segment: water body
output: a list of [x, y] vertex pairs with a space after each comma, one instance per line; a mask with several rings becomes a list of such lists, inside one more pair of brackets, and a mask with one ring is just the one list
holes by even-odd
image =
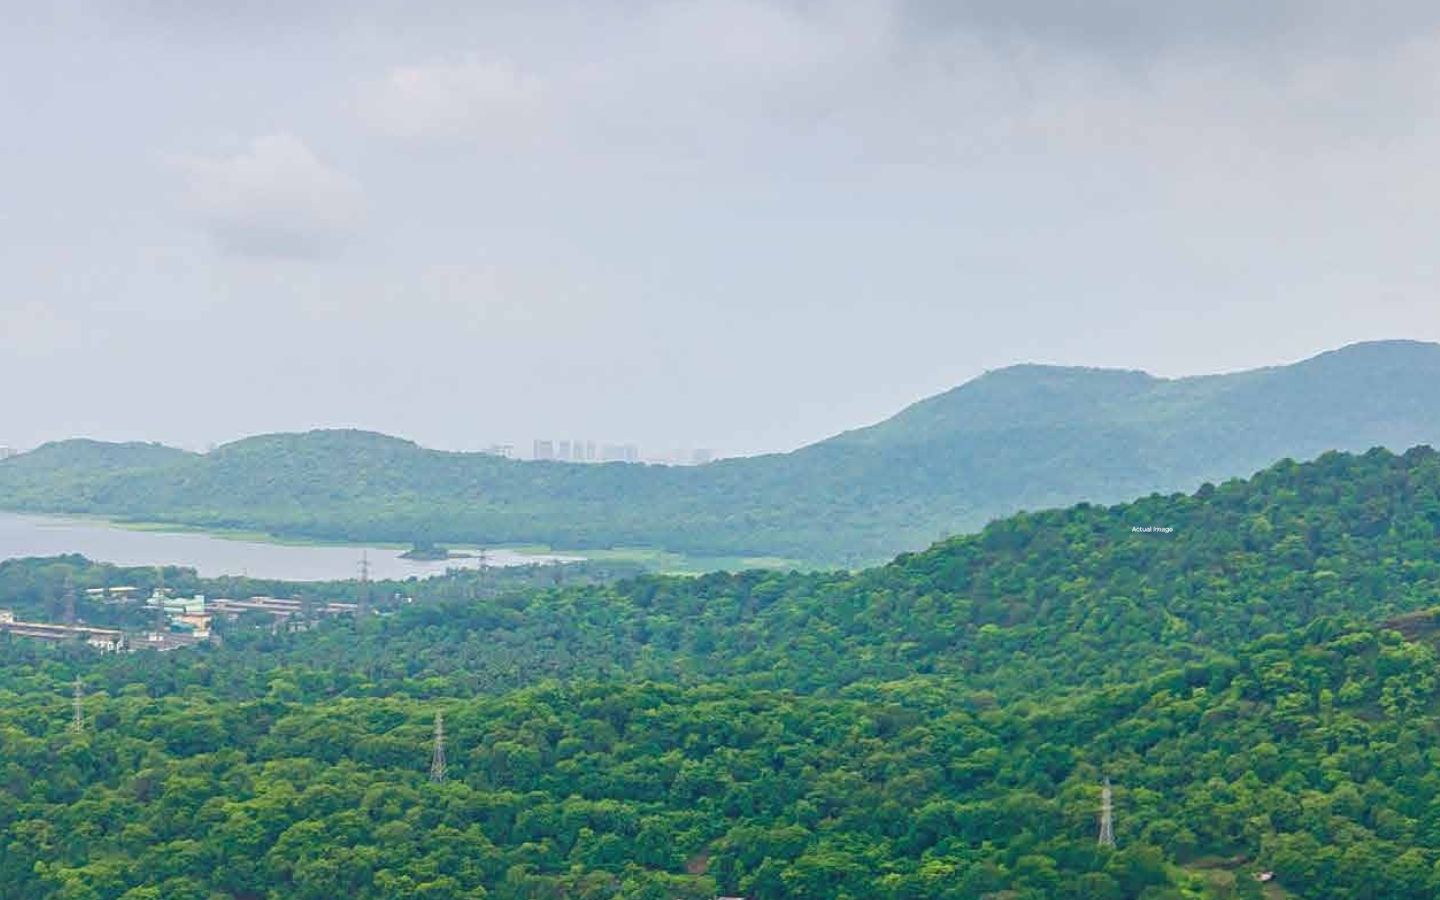
[[[372, 579], [400, 579], [441, 574], [449, 568], [475, 568], [479, 559], [420, 561], [400, 558], [401, 549], [352, 545], [289, 545], [230, 538], [201, 533], [133, 530], [96, 521], [0, 512], [0, 559], [79, 553], [93, 560], [125, 566], [172, 565], [195, 568], [202, 577], [239, 576], [300, 581], [340, 580], [358, 577], [361, 555], [367, 556]], [[487, 549], [485, 562], [492, 567], [575, 560], [579, 557], [527, 554], [505, 549]], [[474, 548], [451, 547], [456, 552], [473, 552]]]

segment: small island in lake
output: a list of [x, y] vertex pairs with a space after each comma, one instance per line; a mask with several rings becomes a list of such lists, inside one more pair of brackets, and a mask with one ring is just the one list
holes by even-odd
[[437, 545], [432, 542], [427, 541], [423, 542], [414, 542], [409, 550], [399, 555], [404, 559], [422, 561], [431, 561], [461, 558], [468, 558], [470, 554], [455, 553], [444, 547]]

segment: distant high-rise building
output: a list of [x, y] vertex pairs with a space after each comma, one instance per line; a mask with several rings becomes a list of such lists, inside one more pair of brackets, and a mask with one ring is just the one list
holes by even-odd
[[506, 458], [513, 458], [514, 454], [514, 444], [493, 444], [481, 451], [488, 455], [496, 456]]
[[599, 460], [606, 462], [627, 462], [634, 463], [640, 461], [640, 451], [638, 446], [633, 444], [605, 444], [600, 449]]
[[695, 465], [704, 465], [714, 460], [714, 453], [711, 449], [705, 448], [698, 448], [693, 451], [691, 455], [691, 462]]
[[19, 450], [6, 446], [0, 446], [0, 460], [6, 459], [18, 455]]
[[586, 441], [586, 461], [593, 462], [597, 460], [596, 451], [596, 445], [594, 441]]
[[552, 441], [548, 440], [535, 440], [533, 446], [533, 459], [538, 460], [551, 460], [555, 459], [555, 449]]
[[572, 460], [572, 445], [570, 440], [561, 440], [558, 444], [558, 449], [557, 458], [563, 461], [568, 461]]

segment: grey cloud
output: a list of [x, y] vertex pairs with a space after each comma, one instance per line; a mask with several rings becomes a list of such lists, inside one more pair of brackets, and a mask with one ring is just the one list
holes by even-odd
[[961, 30], [1012, 40], [1055, 45], [1116, 57], [1151, 56], [1179, 48], [1237, 48], [1285, 41], [1288, 49], [1307, 47], [1364, 49], [1399, 42], [1440, 28], [1440, 6], [1428, 0], [1383, 0], [1377, 3], [1330, 0], [1202, 0], [1172, 3], [1166, 0], [896, 0], [912, 35]]
[[[782, 14], [822, 18], [860, 5], [886, 11], [910, 26], [905, 33], [912, 38], [953, 30], [1121, 54], [1162, 52], [1176, 46], [1253, 44], [1281, 39], [1360, 47], [1394, 42], [1440, 26], [1440, 7], [1429, 0], [1380, 0], [1370, 3], [1347, 0], [964, 0], [826, 0], [768, 0], [764, 3], [655, 0], [548, 0], [527, 5], [533, 15], [553, 25], [560, 17], [589, 20], [605, 15], [618, 22], [701, 7], [730, 7], [743, 17], [747, 7], [767, 7]], [[272, 0], [235, 3], [218, 0], [74, 0], [59, 5], [74, 17], [98, 17], [188, 37], [197, 35], [236, 40], [278, 38], [350, 28], [387, 30], [398, 40], [407, 35], [452, 33], [514, 13], [509, 4], [439, 0], [312, 0], [303, 4]]]
[[297, 3], [286, 0], [247, 0], [241, 3], [222, 0], [59, 0], [50, 14], [68, 19], [71, 24], [91, 22], [133, 31], [159, 34], [182, 40], [253, 43], [257, 40], [285, 40], [340, 26], [363, 6], [332, 0], [309, 0]]
[[525, 139], [538, 123], [541, 114], [542, 88], [539, 79], [503, 59], [468, 58], [453, 62], [440, 62], [393, 66], [383, 77], [362, 87], [361, 113], [379, 133], [401, 138], [446, 139], [471, 136], [507, 142]]
[[[1365, 337], [1440, 337], [1433, 236], [1439, 230], [1440, 46], [1431, 3], [1238, 0], [1006, 0], [600, 0], [551, 2], [59, 0], [66, 13], [29, 3], [19, 29], [0, 29], [0, 53], [39, 88], [0, 93], [0, 116], [28, 124], [0, 146], [7, 184], [0, 249], [10, 300], [0, 298], [0, 382], [31, 385], [0, 443], [29, 444], [73, 428], [59, 411], [84, 409], [95, 434], [205, 442], [260, 429], [346, 422], [458, 447], [563, 434], [744, 450], [777, 449], [863, 422], [988, 368], [1023, 360], [1145, 367], [1170, 375], [1265, 364]], [[161, 379], [132, 364], [137, 348], [160, 346], [190, 377]], [[219, 341], [246, 346], [246, 366], [212, 365]], [[328, 256], [325, 265], [250, 265], [239, 260]], [[63, 372], [36, 380], [33, 365], [63, 354]], [[179, 188], [186, 214], [164, 200]]]
[[349, 239], [362, 220], [364, 195], [356, 181], [322, 163], [304, 142], [291, 134], [276, 134], [253, 138], [242, 151], [220, 158], [188, 156], [171, 160], [187, 181], [187, 204], [205, 224], [220, 247], [228, 252], [246, 256], [310, 258], [332, 254]]

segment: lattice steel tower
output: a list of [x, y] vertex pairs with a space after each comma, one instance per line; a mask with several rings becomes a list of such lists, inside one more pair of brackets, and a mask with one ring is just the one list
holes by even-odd
[[155, 628], [156, 632], [165, 633], [168, 629], [169, 624], [164, 600], [167, 592], [165, 583], [163, 567], [155, 566], [155, 584], [153, 595], [157, 602]]
[[446, 769], [445, 738], [443, 718], [443, 714], [437, 711], [435, 719], [434, 744], [432, 763], [430, 771], [430, 781], [437, 783], [443, 783], [446, 778]]
[[74, 731], [78, 732], [82, 731], [84, 727], [83, 695], [83, 683], [78, 676], [74, 682], [73, 701], [73, 713], [71, 726]]
[[67, 574], [65, 579], [64, 614], [64, 624], [68, 627], [73, 629], [76, 625], [77, 620], [76, 607], [76, 590], [73, 577]]
[[359, 595], [357, 605], [357, 618], [363, 617], [368, 614], [370, 607], [370, 565], [368, 561], [368, 551], [362, 551], [362, 557], [359, 565], [360, 575]]
[[1101, 846], [1114, 848], [1115, 840], [1113, 828], [1113, 810], [1112, 789], [1107, 776], [1102, 789], [1098, 844]]

